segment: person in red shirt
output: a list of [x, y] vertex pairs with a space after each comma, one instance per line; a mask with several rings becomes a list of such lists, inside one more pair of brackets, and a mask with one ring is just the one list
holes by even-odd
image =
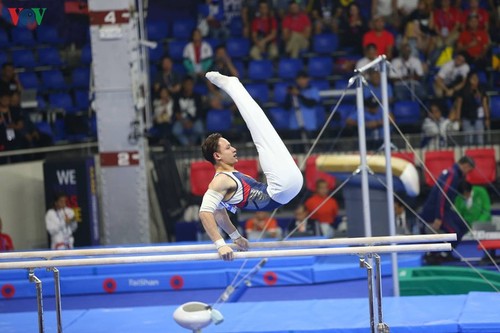
[[301, 9], [298, 2], [292, 1], [289, 5], [289, 12], [284, 18], [282, 24], [282, 35], [285, 46], [286, 53], [292, 58], [298, 58], [300, 52], [309, 48], [309, 41], [311, 34], [311, 22], [309, 18]]
[[370, 44], [374, 44], [377, 49], [377, 55], [386, 55], [388, 59], [392, 59], [393, 49], [395, 43], [393, 34], [385, 29], [385, 22], [383, 17], [379, 16], [373, 19], [372, 24], [372, 29], [364, 34], [363, 39], [363, 48]]
[[479, 68], [485, 68], [489, 61], [486, 56], [490, 45], [490, 39], [487, 31], [479, 29], [479, 17], [475, 14], [471, 14], [467, 19], [467, 29], [461, 32], [457, 44], [457, 50], [466, 52], [470, 59], [470, 63], [475, 64]]
[[[483, 30], [488, 31], [489, 29], [489, 13], [484, 9], [479, 7], [479, 0], [469, 0], [469, 9], [465, 10], [463, 13], [462, 23], [465, 25], [467, 22], [468, 18], [471, 14], [476, 14], [478, 17], [479, 22], [478, 27], [479, 30]], [[464, 29], [468, 27], [464, 26]]]
[[13, 251], [14, 249], [13, 243], [11, 238], [8, 234], [2, 233], [2, 220], [0, 217], [0, 252]]
[[259, 4], [258, 15], [253, 20], [251, 26], [251, 38], [254, 45], [250, 52], [251, 59], [258, 60], [262, 59], [262, 54], [267, 52], [268, 58], [273, 59], [278, 58], [278, 49], [276, 41], [277, 31], [277, 22], [274, 16], [270, 13], [269, 6], [266, 0], [260, 0]]
[[338, 202], [333, 198], [327, 198], [329, 194], [328, 183], [322, 179], [318, 179], [316, 182], [316, 189], [314, 194], [306, 200], [305, 205], [306, 209], [310, 212], [312, 212], [318, 208], [318, 209], [310, 218], [318, 221], [323, 236], [330, 238], [334, 236], [333, 224], [338, 214]]
[[275, 218], [270, 218], [269, 212], [263, 211], [256, 211], [253, 217], [249, 219], [245, 222], [245, 228], [248, 240], [256, 240], [264, 238], [280, 238], [282, 235], [282, 231], [279, 226]]
[[435, 38], [437, 48], [448, 46], [453, 46], [457, 40], [459, 35], [459, 30], [462, 24], [462, 14], [460, 10], [450, 5], [451, 0], [441, 0], [441, 8], [434, 9], [432, 13], [431, 27], [437, 35]]

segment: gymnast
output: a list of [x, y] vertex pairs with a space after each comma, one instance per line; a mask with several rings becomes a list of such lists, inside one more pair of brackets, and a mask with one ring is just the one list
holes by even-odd
[[217, 72], [208, 72], [206, 76], [208, 80], [224, 91], [233, 99], [241, 114], [251, 134], [252, 139], [258, 151], [259, 161], [267, 180], [267, 184], [263, 184], [248, 176], [237, 171], [234, 166], [238, 161], [236, 148], [219, 133], [210, 134], [202, 144], [202, 152], [205, 159], [213, 164], [216, 172], [203, 198], [199, 213], [200, 219], [209, 237], [215, 244], [221, 259], [226, 260], [233, 260], [233, 250], [225, 242], [218, 230], [217, 224], [228, 234], [239, 250], [244, 251], [248, 250], [249, 245], [248, 240], [241, 236], [237, 229], [231, 222], [226, 210], [236, 212], [237, 208], [248, 210], [272, 210], [286, 204], [298, 194], [303, 184], [303, 178], [301, 172], [286, 147], [261, 108], [253, 99], [241, 83], [238, 78], [225, 76]]

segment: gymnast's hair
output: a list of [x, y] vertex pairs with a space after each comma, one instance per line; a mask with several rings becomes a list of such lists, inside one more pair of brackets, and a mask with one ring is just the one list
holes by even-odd
[[218, 151], [218, 147], [219, 139], [223, 136], [219, 133], [211, 133], [205, 140], [202, 144], [201, 149], [202, 147], [202, 153], [205, 159], [214, 165], [215, 165], [216, 162], [214, 157], [214, 153]]

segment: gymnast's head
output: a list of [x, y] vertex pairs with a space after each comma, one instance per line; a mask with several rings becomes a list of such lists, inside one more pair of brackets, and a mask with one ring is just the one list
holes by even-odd
[[236, 152], [236, 148], [233, 147], [227, 139], [223, 138], [220, 133], [212, 133], [205, 139], [201, 146], [203, 155], [205, 159], [214, 165], [220, 164], [224, 164], [232, 166], [238, 161]]

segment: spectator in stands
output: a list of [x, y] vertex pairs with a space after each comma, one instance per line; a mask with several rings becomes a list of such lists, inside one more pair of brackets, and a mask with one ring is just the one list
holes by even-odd
[[[349, 5], [346, 15], [342, 15], [340, 18], [338, 32], [342, 48], [347, 48], [352, 49], [353, 54], [363, 54], [363, 49], [361, 41], [364, 35], [367, 31], [367, 25], [364, 19], [361, 15], [360, 9], [358, 3], [353, 3]], [[369, 44], [374, 46], [375, 50], [377, 49], [373, 44]]]
[[205, 37], [209, 35], [212, 38], [217, 39], [224, 40], [228, 38], [230, 34], [229, 30], [226, 26], [224, 20], [225, 20], [224, 11], [224, 0], [205, 0], [205, 3], [201, 4], [198, 8], [198, 14], [199, 20], [198, 27], [203, 36]]
[[156, 96], [159, 96], [160, 90], [164, 87], [168, 89], [169, 93], [173, 96], [179, 93], [181, 89], [181, 76], [174, 71], [172, 59], [168, 56], [164, 56], [161, 61], [161, 72], [156, 75], [153, 86], [153, 91]]
[[[230, 76], [234, 76], [238, 77], [239, 73], [233, 63], [231, 58], [228, 54], [225, 46], [219, 45], [215, 51], [214, 62], [210, 70], [213, 71], [217, 71], [224, 75]], [[233, 104], [231, 98], [223, 91], [219, 89], [209, 81], [207, 79], [206, 82], [210, 95], [214, 95], [218, 96], [222, 100], [225, 105], [229, 105]]]
[[285, 100], [285, 108], [295, 113], [295, 117], [290, 117], [290, 128], [303, 130], [304, 129], [310, 131], [316, 130], [318, 126], [316, 114], [317, 110], [317, 107], [321, 105], [321, 99], [319, 94], [319, 90], [315, 87], [310, 85], [310, 79], [306, 71], [301, 71], [297, 74], [295, 85], [289, 86]]
[[308, 218], [309, 213], [304, 205], [300, 203], [294, 211], [294, 215], [292, 220], [288, 227], [289, 237], [300, 237], [320, 235], [319, 227], [316, 220], [311, 219], [313, 218]]
[[328, 183], [323, 179], [318, 179], [316, 182], [315, 193], [305, 201], [305, 206], [308, 212], [311, 213], [315, 210], [315, 213], [311, 215], [311, 218], [318, 221], [321, 232], [322, 235], [327, 238], [332, 238], [334, 235], [334, 229], [333, 225], [338, 214], [339, 207], [337, 201], [333, 197], [329, 197]]
[[3, 226], [2, 219], [0, 217], [0, 252], [14, 251], [14, 246], [11, 237], [6, 233], [1, 232], [3, 231]]
[[62, 250], [73, 249], [74, 245], [74, 239], [73, 234], [78, 227], [75, 218], [75, 214], [73, 210], [67, 206], [67, 195], [61, 192], [55, 195], [52, 207], [46, 212], [45, 219], [46, 229], [50, 235], [51, 243], [51, 249], [56, 250]]
[[412, 55], [418, 57], [420, 53], [427, 57], [434, 51], [434, 45], [435, 41], [433, 36], [437, 35], [431, 27], [430, 23], [432, 19], [431, 15], [432, 13], [432, 6], [428, 0], [419, 0], [418, 3], [417, 8], [408, 15], [404, 20], [402, 24], [404, 30], [403, 41], [409, 43], [412, 48]]
[[488, 56], [488, 51], [491, 44], [489, 35], [487, 30], [479, 29], [479, 16], [472, 12], [468, 17], [466, 27], [460, 34], [457, 43], [457, 51], [466, 51], [470, 63], [475, 65], [476, 68], [481, 69], [485, 69], [490, 62], [490, 58]]
[[0, 93], [8, 93], [9, 95], [15, 92], [19, 92], [22, 90], [22, 86], [15, 71], [14, 64], [7, 62], [2, 65], [0, 76]]
[[287, 15], [283, 18], [282, 25], [282, 37], [285, 44], [285, 49], [288, 56], [292, 58], [298, 58], [300, 52], [309, 49], [309, 41], [312, 31], [311, 22], [309, 18], [301, 9], [298, 1], [292, 0], [289, 5], [289, 10]]
[[394, 88], [394, 98], [396, 101], [407, 100], [415, 100], [415, 96], [420, 100], [426, 99], [427, 92], [426, 94], [425, 86], [421, 83], [424, 76], [424, 71], [422, 63], [420, 59], [411, 55], [411, 46], [406, 42], [400, 45], [400, 56], [393, 59], [391, 68], [389, 70], [389, 78], [390, 78]]
[[185, 67], [188, 74], [189, 75], [196, 79], [204, 79], [205, 73], [209, 70], [212, 65], [213, 61], [213, 52], [212, 48], [209, 43], [203, 40], [201, 33], [199, 29], [194, 29], [192, 33], [191, 42], [186, 45], [183, 52], [183, 62]]
[[246, 233], [249, 240], [258, 240], [264, 238], [282, 238], [282, 231], [278, 224], [277, 220], [275, 218], [271, 218], [269, 213], [265, 211], [256, 211], [252, 217], [246, 221], [245, 226]]
[[434, 82], [434, 92], [437, 97], [451, 97], [465, 86], [467, 76], [470, 70], [470, 66], [466, 61], [466, 56], [463, 52], [459, 52], [454, 55], [453, 59], [443, 65], [435, 77]]
[[251, 38], [253, 45], [250, 52], [250, 56], [255, 60], [259, 60], [262, 59], [265, 53], [269, 59], [274, 59], [278, 57], [277, 34], [277, 21], [270, 11], [268, 3], [266, 0], [260, 0], [259, 3], [258, 15], [252, 20], [251, 27]]
[[[258, 13], [258, 10], [261, 0], [243, 0], [241, 10], [241, 17], [243, 25], [243, 36], [246, 38], [251, 38], [251, 26], [253, 21], [256, 16], [255, 14]], [[273, 8], [273, 7], [269, 1], [267, 1], [268, 7]]]
[[[311, 19], [313, 28], [313, 34], [331, 33], [333, 28], [333, 21], [334, 19], [333, 14], [341, 15], [342, 11], [333, 12], [334, 8], [334, 4], [333, 1], [313, 0], [309, 0], [306, 7], [308, 15]], [[334, 18], [337, 20], [339, 18]]]
[[[371, 98], [373, 93], [381, 102], [382, 100], [381, 79], [381, 75], [379, 71], [371, 69], [367, 71], [368, 79], [368, 86], [364, 86], [364, 99]], [[390, 104], [394, 101], [394, 97], [392, 87], [389, 83], [387, 86], [388, 99]]]
[[471, 145], [475, 144], [480, 145], [484, 145], [484, 130], [490, 128], [490, 115], [489, 100], [485, 92], [479, 83], [479, 79], [476, 72], [471, 72], [468, 76], [464, 87], [457, 92], [455, 106], [456, 108], [457, 118], [461, 120], [463, 133], [467, 134], [466, 139], [466, 144]]
[[160, 140], [165, 140], [170, 141], [172, 133], [172, 125], [174, 121], [174, 101], [167, 87], [162, 87], [159, 92], [159, 96], [153, 101], [153, 109], [154, 117], [153, 122], [155, 130], [159, 132], [158, 133]]
[[392, 25], [393, 25], [396, 18], [397, 10], [397, 1], [393, 0], [371, 0], [371, 15], [373, 18], [378, 17], [383, 18], [385, 22], [387, 22]]
[[[468, 229], [465, 224], [452, 206], [458, 192], [458, 185], [465, 179], [466, 175], [475, 168], [475, 163], [473, 159], [467, 156], [463, 156], [451, 167], [443, 171], [437, 179], [437, 183], [433, 186], [424, 204], [420, 215], [422, 218], [432, 230], [426, 230], [426, 232], [436, 232], [457, 233], [457, 241], [452, 243], [453, 248], [457, 246]], [[424, 257], [424, 261], [428, 264], [438, 264], [455, 259], [450, 252], [429, 252]]]
[[396, 230], [396, 234], [400, 235], [404, 235], [419, 234], [418, 226], [417, 221], [414, 215], [407, 212], [406, 208], [403, 203], [396, 198], [394, 202], [395, 216]]
[[26, 143], [24, 139], [16, 129], [17, 125], [16, 124], [18, 120], [18, 115], [13, 113], [10, 106], [11, 96], [9, 92], [5, 91], [0, 94], [0, 142], [5, 150], [11, 150], [18, 149], [27, 148]]
[[462, 23], [466, 23], [468, 19], [471, 15], [476, 15], [478, 19], [478, 29], [481, 30], [489, 31], [489, 15], [488, 11], [483, 8], [480, 7], [480, 1], [478, 0], [469, 0], [469, 8], [463, 11]]
[[491, 222], [491, 200], [487, 191], [483, 186], [474, 186], [464, 180], [459, 187], [459, 194], [455, 200], [455, 205], [458, 212], [469, 225], [471, 227], [477, 223]]
[[182, 146], [198, 144], [204, 135], [204, 127], [202, 122], [203, 116], [202, 100], [200, 95], [194, 91], [194, 81], [192, 77], [187, 77], [183, 80], [181, 92], [174, 101], [174, 107], [176, 120], [172, 129], [173, 134]]
[[458, 132], [460, 125], [458, 121], [453, 121], [449, 118], [443, 117], [441, 103], [436, 101], [432, 101], [429, 107], [429, 111], [428, 115], [424, 120], [422, 126], [422, 132], [423, 136], [422, 141], [422, 147], [436, 149], [447, 146], [449, 133]]
[[435, 43], [438, 50], [441, 50], [445, 47], [454, 45], [458, 38], [461, 26], [462, 12], [457, 8], [451, 6], [451, 0], [441, 0], [441, 4], [440, 8], [435, 8], [432, 14], [431, 29], [433, 29], [436, 35], [435, 38]]
[[[357, 61], [357, 62], [355, 66], [357, 69], [362, 67], [366, 65], [372, 61], [377, 57], [377, 48], [375, 44], [371, 43], [364, 46], [364, 57]], [[366, 79], [368, 76], [367, 72], [363, 73]]]
[[363, 46], [365, 47], [369, 44], [375, 44], [377, 51], [377, 55], [386, 55], [388, 59], [392, 59], [393, 51], [395, 43], [394, 37], [392, 33], [385, 29], [385, 22], [383, 17], [379, 16], [373, 18], [372, 23], [371, 30], [365, 33], [363, 37]]

